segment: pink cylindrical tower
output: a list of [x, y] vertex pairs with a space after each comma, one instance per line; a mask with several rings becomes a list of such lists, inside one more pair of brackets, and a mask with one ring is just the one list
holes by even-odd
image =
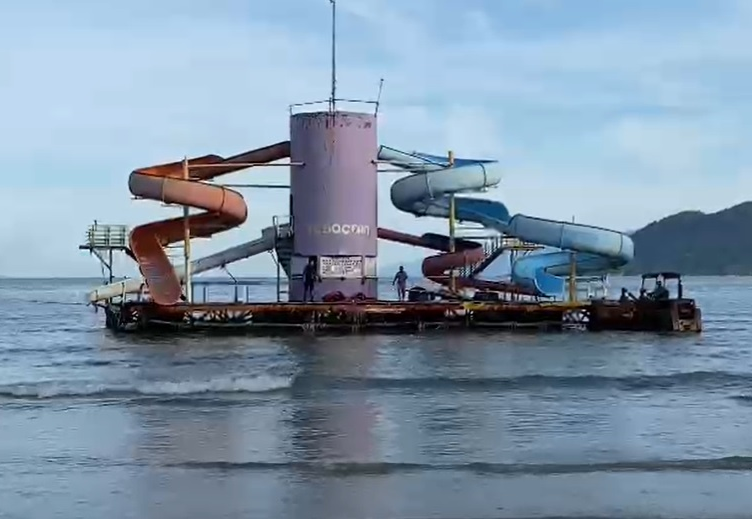
[[291, 161], [300, 165], [291, 167], [291, 211], [294, 230], [293, 250], [289, 296], [290, 301], [301, 301], [303, 297], [303, 270], [310, 257], [316, 257], [321, 282], [315, 284], [314, 299], [318, 301], [328, 293], [339, 291], [349, 298], [361, 294], [369, 298], [377, 298], [377, 162], [378, 145], [376, 115], [348, 112], [315, 112], [291, 115], [290, 123]]

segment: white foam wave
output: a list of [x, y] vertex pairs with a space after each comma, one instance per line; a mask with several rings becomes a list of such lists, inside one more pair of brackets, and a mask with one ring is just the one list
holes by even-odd
[[85, 381], [48, 381], [35, 383], [0, 386], [0, 396], [23, 398], [32, 398], [93, 397], [161, 396], [221, 393], [262, 393], [283, 390], [292, 387], [293, 378], [265, 375], [252, 377], [220, 377], [203, 380], [159, 381], [132, 383], [107, 384]]
[[255, 377], [225, 377], [200, 381], [183, 381], [177, 382], [165, 381], [146, 383], [135, 389], [138, 393], [146, 395], [180, 395], [202, 393], [230, 393], [234, 392], [259, 393], [279, 390], [291, 387], [293, 382], [292, 377], [275, 377], [267, 375], [262, 375]]

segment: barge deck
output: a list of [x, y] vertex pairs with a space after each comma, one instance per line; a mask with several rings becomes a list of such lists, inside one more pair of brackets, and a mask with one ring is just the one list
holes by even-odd
[[123, 332], [221, 330], [249, 333], [262, 333], [287, 331], [324, 332], [330, 331], [367, 332], [490, 329], [528, 329], [552, 331], [570, 329], [594, 331], [615, 330], [646, 331], [701, 331], [700, 313], [693, 300], [669, 300], [660, 302], [622, 302], [602, 299], [574, 303], [562, 302], [481, 302], [451, 301], [417, 302], [363, 301], [328, 303], [223, 303], [211, 302], [162, 306], [149, 301], [129, 301], [104, 305], [107, 328]]

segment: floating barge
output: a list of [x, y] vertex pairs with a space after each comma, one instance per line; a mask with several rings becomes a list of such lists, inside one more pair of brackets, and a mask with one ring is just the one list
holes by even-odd
[[554, 331], [575, 329], [589, 331], [626, 330], [633, 331], [702, 331], [700, 312], [692, 300], [674, 300], [648, 303], [622, 303], [611, 300], [595, 300], [581, 303], [509, 302], [388, 302], [384, 301], [324, 303], [222, 303], [182, 304], [163, 306], [147, 301], [133, 301], [105, 306], [106, 327], [120, 332], [181, 331], [219, 330], [248, 333], [262, 333], [290, 331], [315, 333], [328, 332], [419, 332], [431, 330], [463, 330], [498, 329]]
[[[619, 301], [588, 291], [584, 299], [577, 298], [574, 283], [569, 301], [543, 301], [517, 294], [502, 294], [491, 291], [476, 291], [473, 300], [453, 298], [452, 293], [427, 291], [418, 287], [411, 288], [407, 302], [366, 299], [308, 303], [283, 301], [280, 267], [277, 275], [276, 302], [257, 302], [252, 300], [251, 287], [257, 283], [234, 279], [226, 281], [191, 279], [189, 293], [202, 297], [200, 301], [161, 305], [152, 300], [145, 285], [137, 292], [128, 292], [129, 284], [136, 280], [125, 280], [113, 286], [112, 251], [126, 249], [127, 230], [121, 226], [105, 226], [104, 231], [94, 226], [89, 232], [88, 243], [80, 248], [89, 250], [101, 260], [111, 286], [123, 287], [120, 295], [111, 294], [105, 301], [89, 301], [96, 307], [104, 310], [106, 327], [117, 332], [146, 332], [157, 331], [186, 332], [206, 330], [229, 331], [236, 333], [324, 332], [417, 332], [431, 330], [463, 330], [500, 329], [554, 331], [561, 330], [609, 331], [613, 330], [663, 332], [702, 332], [701, 312], [693, 299], [685, 298], [681, 275], [668, 272], [643, 275], [640, 298], [632, 297]], [[645, 296], [651, 287], [645, 284], [676, 282], [675, 296], [657, 300]], [[210, 301], [207, 290], [212, 286], [225, 288], [225, 297], [232, 300]]]
[[149, 302], [131, 302], [106, 307], [108, 327], [122, 331], [226, 329], [261, 330], [344, 331], [356, 332], [398, 330], [420, 331], [434, 329], [482, 328], [521, 328], [554, 329], [561, 328], [564, 313], [570, 310], [558, 305], [546, 305], [531, 303], [505, 303], [501, 304], [446, 302], [375, 302], [313, 303], [212, 303], [162, 306]]

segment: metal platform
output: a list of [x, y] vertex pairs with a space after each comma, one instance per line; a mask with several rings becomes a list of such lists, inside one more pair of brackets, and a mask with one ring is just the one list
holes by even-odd
[[368, 331], [488, 328], [511, 328], [560, 329], [567, 323], [564, 314], [573, 311], [572, 305], [541, 303], [414, 302], [373, 301], [328, 303], [235, 303], [180, 304], [172, 306], [160, 306], [147, 301], [133, 301], [106, 307], [107, 327], [121, 331], [163, 330], [182, 331], [208, 329], [260, 330], [317, 331], [342, 331], [361, 332]]
[[161, 306], [148, 301], [132, 301], [105, 306], [107, 328], [130, 332], [220, 330], [251, 333], [286, 332], [378, 332], [400, 331], [506, 329], [606, 331], [611, 330], [650, 331], [702, 331], [701, 314], [691, 299], [638, 303], [601, 299], [574, 303], [548, 302], [413, 302], [357, 301], [330, 303], [210, 303]]
[[88, 227], [84, 243], [78, 247], [81, 250], [97, 251], [110, 250], [124, 250], [128, 248], [129, 230], [126, 225], [119, 225], [103, 224], [96, 222], [92, 225]]
[[101, 224], [95, 220], [93, 224], [88, 227], [84, 242], [79, 246], [79, 250], [84, 250], [88, 251], [98, 259], [102, 268], [103, 279], [108, 282], [112, 282], [114, 278], [113, 267], [114, 258], [112, 253], [119, 252], [124, 252], [130, 255], [129, 241], [130, 229], [125, 225]]

